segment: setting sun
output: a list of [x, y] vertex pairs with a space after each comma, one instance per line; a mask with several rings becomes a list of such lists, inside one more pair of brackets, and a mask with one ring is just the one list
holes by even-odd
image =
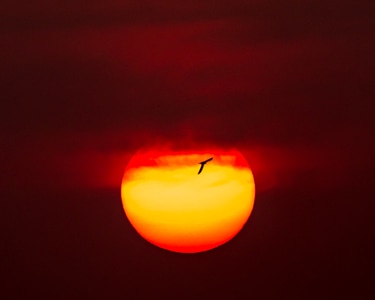
[[121, 190], [122, 201], [125, 212], [130, 222], [140, 235], [152, 244], [171, 251], [189, 253], [205, 251], [214, 248], [227, 242], [239, 232], [246, 222], [250, 215], [254, 205], [255, 187], [252, 173], [244, 157], [236, 150], [208, 150], [200, 151], [159, 151], [151, 150], [138, 152], [132, 158], [126, 168], [123, 178]]

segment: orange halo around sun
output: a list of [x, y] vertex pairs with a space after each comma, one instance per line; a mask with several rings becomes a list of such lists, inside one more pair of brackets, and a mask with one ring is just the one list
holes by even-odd
[[[234, 237], [242, 228], [251, 214], [254, 205], [255, 187], [252, 173], [244, 157], [236, 150], [211, 149], [207, 150], [167, 151], [150, 149], [136, 153], [132, 158], [127, 166], [122, 180], [121, 193], [122, 201], [125, 212], [131, 224], [144, 239], [159, 247], [176, 252], [191, 253], [209, 250], [225, 243]], [[214, 159], [205, 165], [201, 174], [197, 174], [200, 167], [199, 163], [211, 157]]]

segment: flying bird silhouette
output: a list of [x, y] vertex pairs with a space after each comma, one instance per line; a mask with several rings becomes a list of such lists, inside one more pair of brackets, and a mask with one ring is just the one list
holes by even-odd
[[205, 164], [210, 161], [213, 160], [213, 157], [212, 157], [208, 159], [199, 163], [200, 165], [201, 163], [201, 166], [199, 170], [198, 175], [202, 172], [203, 169]]

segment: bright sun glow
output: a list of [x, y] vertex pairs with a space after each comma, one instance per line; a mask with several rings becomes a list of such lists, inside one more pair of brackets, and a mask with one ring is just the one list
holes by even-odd
[[[250, 215], [254, 204], [255, 188], [253, 176], [244, 158], [238, 151], [215, 150], [207, 151], [180, 151], [176, 152], [150, 151], [137, 153], [130, 161], [125, 171], [122, 184], [121, 193], [124, 210], [130, 222], [140, 235], [153, 244], [162, 248], [173, 251], [189, 253], [205, 251], [225, 243], [237, 234], [246, 222]], [[200, 167], [199, 163], [213, 156], [213, 160], [205, 164], [201, 174], [197, 174]]]

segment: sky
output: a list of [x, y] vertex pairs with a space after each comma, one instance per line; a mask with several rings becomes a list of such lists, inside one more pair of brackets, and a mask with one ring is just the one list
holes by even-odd
[[[1, 168], [1, 218], [3, 223], [5, 292], [9, 298], [83, 299], [124, 298], [209, 299], [221, 296], [262, 299], [326, 299], [346, 296], [364, 299], [371, 299], [370, 278], [374, 265], [372, 240], [374, 210], [372, 184], [374, 177], [373, 109], [375, 64], [373, 35], [375, 7], [373, 1], [240, 0], [162, 1], [34, 1], [27, 4], [5, 0], [0, 9], [0, 87], [2, 108], [0, 112]], [[120, 185], [125, 166], [136, 150], [149, 143], [203, 143], [225, 147], [236, 147], [243, 153], [253, 170], [257, 191], [253, 214], [240, 234], [227, 244], [209, 252], [190, 256], [175, 254], [151, 246], [136, 234], [123, 213], [120, 196]]]

